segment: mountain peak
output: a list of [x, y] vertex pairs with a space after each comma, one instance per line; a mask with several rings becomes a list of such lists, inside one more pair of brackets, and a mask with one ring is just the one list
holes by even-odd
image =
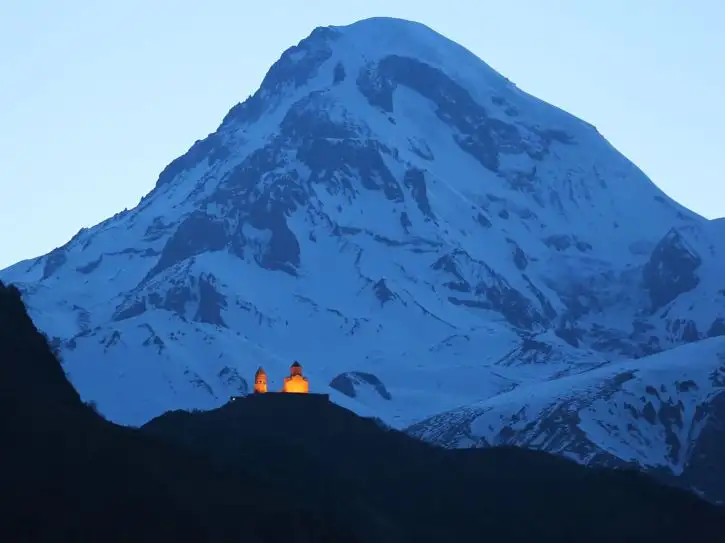
[[416, 21], [401, 18], [386, 16], [373, 16], [356, 21], [347, 25], [329, 26], [326, 28], [331, 28], [338, 29], [342, 31], [357, 30], [361, 30], [365, 32], [379, 32], [384, 31], [390, 33], [398, 33], [402, 31], [409, 31], [418, 32], [424, 34], [431, 34], [440, 35], [426, 25]]
[[[725, 298], [718, 227], [672, 203], [645, 175], [585, 123], [516, 89], [473, 54], [421, 24], [378, 17], [343, 27], [321, 27], [282, 54], [252, 97], [232, 108], [216, 132], [197, 142], [162, 172], [154, 189], [134, 208], [80, 233], [56, 251], [2, 272], [2, 278], [21, 285], [35, 322], [60, 345], [73, 383], [113, 420], [138, 425], [168, 408], [212, 408], [249, 389], [248, 381], [261, 364], [274, 376], [299, 359], [316, 383], [339, 383], [342, 376], [365, 374], [389, 391], [390, 399], [364, 388], [352, 398], [330, 386], [331, 400], [400, 428], [441, 412], [495, 398], [512, 389], [576, 375], [617, 360], [640, 357], [725, 332]], [[669, 235], [678, 231], [688, 246]]]
[[294, 91], [304, 87], [306, 92], [319, 91], [340, 83], [348, 76], [354, 84], [362, 70], [375, 65], [387, 58], [401, 57], [418, 61], [444, 72], [472, 93], [482, 96], [492, 93], [510, 92], [515, 89], [508, 81], [468, 50], [421, 23], [388, 17], [376, 17], [358, 21], [349, 25], [318, 27], [296, 45], [287, 49], [268, 71], [258, 91], [247, 100], [234, 108], [225, 118], [223, 126], [232, 120], [244, 122], [257, 122], [262, 112], [278, 106], [284, 95], [288, 98], [299, 97]]
[[479, 58], [467, 49], [422, 23], [403, 19], [388, 17], [372, 17], [344, 26], [331, 26], [326, 28], [339, 32], [346, 42], [369, 60], [379, 59], [389, 55], [410, 56], [430, 63], [436, 66], [453, 70], [460, 69], [479, 70], [485, 66], [497, 79], [505, 79], [490, 68]]

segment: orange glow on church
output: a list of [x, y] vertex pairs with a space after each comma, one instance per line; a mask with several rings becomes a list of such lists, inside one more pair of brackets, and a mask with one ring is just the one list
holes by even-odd
[[255, 393], [266, 393], [268, 389], [267, 388], [267, 377], [266, 373], [262, 367], [259, 367], [255, 375], [255, 379], [254, 390]]
[[[296, 361], [291, 365], [289, 376], [284, 378], [283, 386], [281, 392], [284, 393], [301, 393], [305, 394], [309, 393], [309, 383], [307, 378], [302, 375], [302, 366]], [[253, 387], [254, 394], [265, 394], [269, 392], [267, 374], [263, 368], [260, 366], [255, 374], [254, 389]]]
[[310, 392], [309, 381], [303, 374], [302, 367], [298, 361], [294, 361], [290, 367], [289, 375], [284, 377], [281, 389], [277, 388], [277, 379], [273, 378], [270, 384], [267, 374], [261, 366], [255, 374], [253, 393], [248, 392], [241, 395], [234, 395], [230, 397], [230, 401], [240, 400], [266, 403], [282, 402], [277, 405], [286, 405], [293, 408], [299, 402], [307, 403], [312, 402], [330, 402], [329, 394], [318, 392]]
[[309, 393], [309, 382], [302, 374], [302, 368], [300, 364], [295, 361], [290, 368], [290, 376], [284, 379], [283, 392], [288, 393]]

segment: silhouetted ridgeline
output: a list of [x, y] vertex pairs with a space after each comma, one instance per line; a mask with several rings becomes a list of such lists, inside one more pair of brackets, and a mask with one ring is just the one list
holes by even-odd
[[521, 541], [594, 542], [647, 541], [723, 541], [725, 521], [723, 510], [680, 490], [665, 487], [638, 473], [588, 469], [551, 455], [518, 449], [446, 450], [433, 447], [324, 401], [308, 401], [304, 395], [277, 395], [262, 402], [242, 398], [210, 412], [189, 413], [177, 411], [164, 414], [138, 430], [121, 427], [104, 420], [80, 400], [47, 343], [30, 321], [16, 289], [0, 286], [0, 362], [3, 456], [0, 462], [0, 541], [344, 541], [389, 542]]
[[514, 448], [448, 450], [432, 447], [399, 432], [382, 429], [373, 419], [364, 419], [332, 403], [306, 402], [304, 397], [279, 395], [264, 402], [239, 400], [213, 411], [190, 414], [180, 411], [167, 413], [145, 425], [144, 429], [213, 455], [220, 464], [249, 468], [294, 491], [311, 503], [343, 518], [347, 525], [371, 516], [382, 526], [402, 527], [401, 534], [411, 541], [660, 541], [672, 536], [701, 541], [722, 541], [725, 525], [723, 510], [701, 501], [697, 496], [658, 483], [642, 473], [586, 468], [550, 454]]
[[224, 541], [281, 542], [354, 541], [342, 531], [334, 529], [334, 522], [297, 507], [266, 488], [259, 479], [241, 471], [215, 466], [198, 454], [187, 451], [136, 430], [109, 423], [84, 404], [66, 378], [44, 337], [35, 329], [24, 308], [18, 290], [0, 284], [0, 440], [0, 541], [86, 542], [137, 541]]

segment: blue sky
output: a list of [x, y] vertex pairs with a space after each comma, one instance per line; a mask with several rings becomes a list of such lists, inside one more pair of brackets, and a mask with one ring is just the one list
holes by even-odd
[[523, 89], [594, 124], [609, 141], [647, 173], [667, 194], [707, 217], [725, 216], [725, 175], [719, 162], [725, 150], [725, 44], [725, 3], [720, 0], [495, 0], [450, 0], [434, 2], [415, 0], [374, 0], [342, 2], [338, 0], [280, 0], [250, 3], [231, 0], [128, 0], [104, 3], [95, 0], [25, 0], [0, 4], [0, 267], [46, 252], [64, 243], [75, 233], [135, 204], [151, 189], [164, 166], [214, 129], [230, 107], [253, 92], [282, 51], [302, 39], [316, 26], [345, 24], [371, 16], [394, 16], [420, 21], [462, 44]]

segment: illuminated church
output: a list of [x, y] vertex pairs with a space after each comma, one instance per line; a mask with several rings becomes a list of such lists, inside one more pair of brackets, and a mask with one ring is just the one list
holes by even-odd
[[[284, 378], [282, 393], [298, 393], [309, 394], [309, 383], [307, 379], [302, 373], [302, 366], [296, 361], [290, 366], [290, 375]], [[267, 375], [261, 366], [257, 371], [255, 375], [254, 394], [263, 394], [268, 392]]]

